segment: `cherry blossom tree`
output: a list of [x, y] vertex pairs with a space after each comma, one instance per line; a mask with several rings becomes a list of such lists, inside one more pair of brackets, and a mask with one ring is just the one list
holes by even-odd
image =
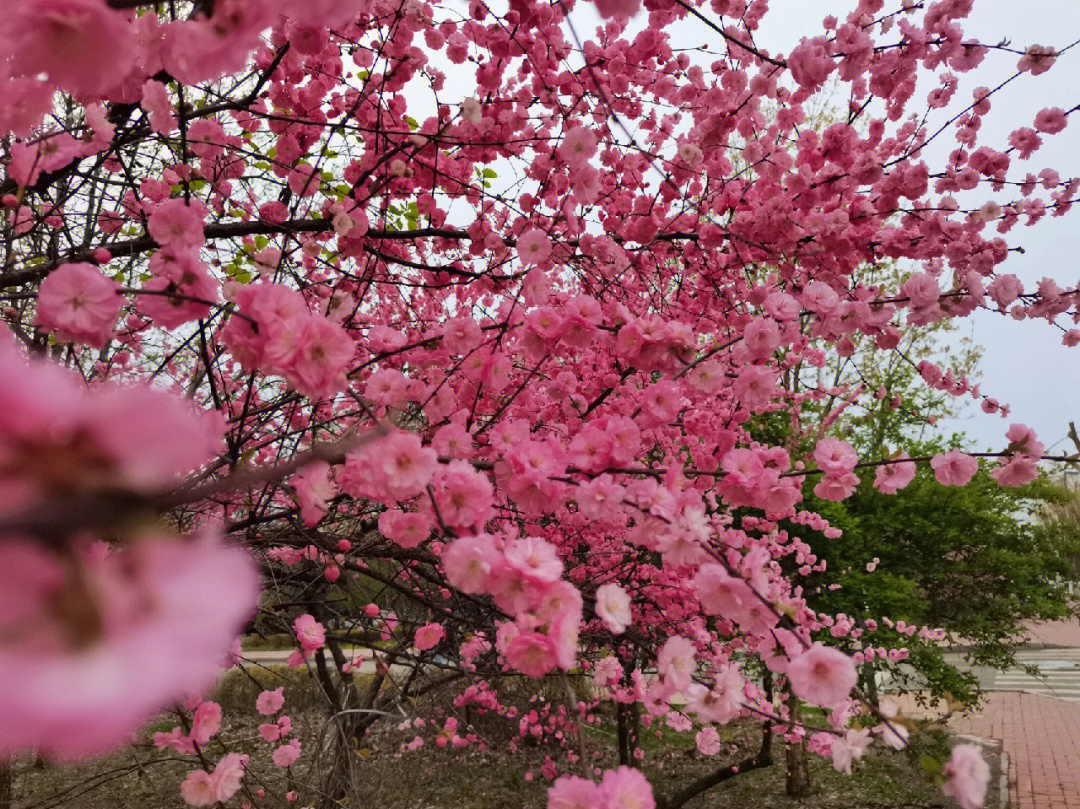
[[[828, 633], [873, 648], [872, 633], [807, 606], [800, 582], [823, 564], [790, 526], [835, 532], [820, 515], [799, 508], [805, 486], [829, 501], [851, 496], [861, 468], [879, 468], [878, 488], [894, 492], [912, 479], [912, 464], [929, 463], [942, 486], [967, 484], [977, 463], [958, 449], [929, 458], [864, 457], [800, 411], [829, 399], [838, 413], [874, 392], [807, 379], [860, 338], [893, 353], [909, 328], [987, 310], [1060, 328], [1066, 345], [1078, 343], [1076, 287], [1047, 278], [1026, 287], [1011, 269], [1013, 227], [1068, 213], [1080, 181], [1036, 165], [1040, 144], [1065, 129], [1075, 108], [1033, 109], [1003, 144], [979, 138], [1001, 86], [982, 86], [979, 67], [992, 59], [1016, 65], [1009, 82], [1049, 81], [1063, 47], [980, 43], [962, 33], [973, 0], [860, 0], [845, 18], [825, 17], [789, 53], [771, 52], [755, 35], [770, 8], [767, 0], [619, 0], [445, 4], [416, 0], [13, 0], [0, 21], [4, 323], [0, 362], [0, 548], [5, 570], [0, 651], [0, 752], [83, 758], [121, 743], [157, 712], [177, 705], [184, 722], [155, 741], [188, 757], [192, 767], [177, 788], [192, 807], [252, 796], [246, 756], [211, 746], [223, 717], [206, 695], [220, 667], [238, 662], [236, 638], [256, 616], [296, 638], [291, 666], [312, 666], [326, 690], [341, 746], [333, 776], [313, 793], [331, 801], [356, 763], [345, 746], [380, 718], [379, 687], [361, 695], [350, 683], [355, 644], [368, 644], [384, 679], [392, 666], [412, 667], [407, 692], [440, 667], [464, 686], [460, 702], [498, 711], [502, 679], [593, 677], [592, 702], [567, 700], [565, 761], [553, 767], [549, 807], [675, 807], [727, 777], [725, 769], [673, 796], [656, 795], [636, 764], [635, 722], [700, 728], [699, 749], [715, 749], [714, 725], [749, 716], [764, 724], [763, 762], [773, 735], [805, 739], [846, 771], [871, 742], [903, 745], [903, 718], [878, 715], [855, 686], [859, 661], [819, 642]], [[621, 767], [597, 774], [574, 736], [599, 704], [619, 705]], [[1044, 447], [1026, 426], [1004, 426], [996, 480], [1011, 487], [1035, 478]], [[278, 694], [268, 690], [255, 705], [276, 767], [298, 767], [306, 756]], [[980, 805], [988, 778], [976, 751], [959, 747], [941, 777], [963, 806]], [[952, 396], [992, 401], [961, 374], [913, 356], [926, 386]], [[803, 455], [752, 436], [752, 418], [786, 413]], [[402, 607], [371, 602], [340, 633], [334, 603], [377, 585]], [[843, 98], [836, 121], [820, 131], [805, 125], [808, 107], [827, 92]], [[863, 283], [857, 269], [889, 259], [911, 269], [900, 283]], [[784, 684], [785, 700], [743, 670], [753, 661]], [[830, 711], [827, 727], [800, 722], [799, 700]], [[476, 733], [455, 724], [443, 743], [478, 744]], [[686, 25], [708, 35], [707, 47], [686, 47]]]

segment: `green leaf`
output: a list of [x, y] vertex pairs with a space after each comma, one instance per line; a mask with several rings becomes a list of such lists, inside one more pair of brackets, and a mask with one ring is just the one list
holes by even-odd
[[933, 777], [941, 770], [943, 763], [928, 754], [924, 754], [919, 757], [919, 765], [928, 776]]

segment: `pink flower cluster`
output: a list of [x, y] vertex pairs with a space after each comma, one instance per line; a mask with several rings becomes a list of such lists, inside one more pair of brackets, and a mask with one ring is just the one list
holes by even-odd
[[310, 312], [301, 294], [281, 284], [264, 282], [245, 286], [235, 292], [238, 310], [222, 332], [222, 338], [246, 369], [282, 375], [294, 389], [312, 398], [322, 398], [338, 392], [346, 386], [345, 376], [356, 350], [355, 343], [343, 327], [324, 316]]
[[236, 753], [228, 753], [220, 759], [211, 773], [201, 769], [191, 771], [185, 778], [180, 787], [181, 796], [189, 806], [198, 807], [210, 806], [227, 801], [239, 790], [248, 761], [248, 756]]
[[849, 443], [839, 439], [827, 437], [817, 443], [813, 456], [819, 467], [825, 473], [814, 489], [815, 495], [827, 500], [840, 501], [850, 496], [860, 482], [853, 470], [858, 462], [858, 456]]
[[454, 540], [443, 550], [442, 561], [451, 584], [464, 593], [489, 593], [499, 607], [516, 619], [500, 629], [497, 647], [512, 667], [532, 677], [539, 677], [556, 668], [568, 671], [577, 660], [578, 636], [582, 613], [582, 597], [576, 588], [561, 579], [563, 564], [555, 548], [544, 540], [531, 537], [507, 540], [486, 533]]

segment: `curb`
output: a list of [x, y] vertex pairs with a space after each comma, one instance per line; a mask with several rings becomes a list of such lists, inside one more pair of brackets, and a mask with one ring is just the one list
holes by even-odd
[[[955, 734], [954, 738], [966, 742], [976, 744], [983, 748], [988, 757], [996, 758], [998, 775], [996, 788], [998, 793], [997, 809], [1008, 809], [1010, 805], [1009, 782], [1009, 772], [1010, 758], [1008, 753], [1003, 748], [1003, 742], [996, 740], [968, 734]], [[992, 782], [987, 791], [995, 789]]]

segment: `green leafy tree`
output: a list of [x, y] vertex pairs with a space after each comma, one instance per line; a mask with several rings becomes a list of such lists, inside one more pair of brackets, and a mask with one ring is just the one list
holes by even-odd
[[[886, 616], [894, 622], [939, 628], [947, 633], [946, 644], [964, 648], [966, 662], [1002, 669], [1016, 664], [1015, 645], [1022, 639], [1025, 620], [1063, 618], [1071, 609], [1068, 582], [1075, 577], [1074, 557], [1080, 550], [1080, 525], [1038, 518], [1048, 506], [1068, 500], [1073, 495], [1044, 477], [1018, 489], [999, 486], [983, 464], [969, 487], [946, 487], [937, 483], [930, 469], [922, 466], [910, 486], [894, 495], [884, 495], [872, 487], [873, 470], [864, 471], [858, 492], [840, 504], [808, 498], [844, 534], [834, 540], [812, 532], [803, 534], [818, 556], [828, 561], [826, 571], [811, 576], [807, 589], [813, 607], [827, 613], [844, 613], [862, 624], [866, 616]], [[935, 697], [949, 696], [967, 704], [979, 697], [975, 678], [945, 661], [942, 645], [881, 626], [866, 636], [867, 643], [887, 648], [908, 647], [912, 655], [904, 666], [878, 660], [864, 668], [867, 690], [874, 690], [869, 672], [886, 668], [900, 686], [928, 689]], [[904, 445], [910, 455], [924, 455], [945, 449], [940, 442]], [[879, 559], [873, 570], [866, 570], [867, 559]]]

